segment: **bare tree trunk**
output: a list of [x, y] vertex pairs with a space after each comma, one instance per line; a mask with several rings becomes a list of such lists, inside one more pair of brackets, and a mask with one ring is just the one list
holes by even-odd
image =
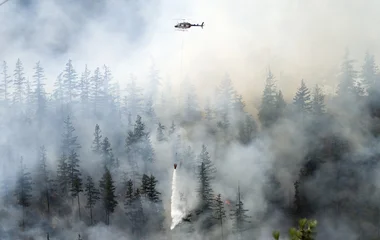
[[50, 217], [50, 205], [49, 192], [47, 188], [46, 191], [46, 196], [47, 206], [48, 210], [47, 208], [48, 214]]
[[79, 192], [77, 196], [78, 206], [79, 216], [79, 220], [81, 220], [81, 214], [80, 205], [80, 201]]
[[90, 217], [91, 225], [93, 225], [93, 220], [92, 207], [90, 207]]
[[223, 240], [224, 239], [223, 232], [223, 221], [221, 218], [220, 222], [221, 220], [221, 239]]

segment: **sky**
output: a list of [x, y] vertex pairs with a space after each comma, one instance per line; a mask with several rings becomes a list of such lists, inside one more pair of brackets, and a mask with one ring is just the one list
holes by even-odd
[[[130, 74], [134, 74], [141, 84], [145, 84], [152, 63], [159, 70], [162, 80], [170, 79], [175, 87], [186, 77], [198, 88], [201, 101], [213, 92], [216, 85], [228, 74], [239, 92], [249, 101], [260, 99], [267, 69], [270, 67], [276, 77], [279, 86], [288, 98], [293, 96], [302, 78], [312, 87], [316, 82], [327, 86], [326, 91], [332, 91], [335, 83], [334, 79], [346, 47], [350, 49], [352, 57], [358, 60], [358, 68], [367, 49], [379, 57], [380, 49], [376, 44], [380, 41], [380, 29], [373, 27], [373, 23], [380, 21], [376, 9], [380, 9], [380, 2], [375, 0], [310, 0], [306, 1], [292, 0], [243, 1], [213, 0], [206, 1], [196, 0], [175, 1], [171, 0], [125, 0], [73, 1], [43, 0], [34, 2], [25, 0], [11, 0], [0, 7], [0, 58], [9, 62], [11, 69], [18, 57], [23, 61], [28, 72], [38, 60], [47, 69], [50, 87], [70, 57], [78, 72], [82, 72], [86, 63], [90, 69], [107, 64], [121, 85], [125, 86]], [[194, 23], [206, 22], [204, 29], [192, 28], [185, 32], [175, 30], [174, 26], [181, 18]]]

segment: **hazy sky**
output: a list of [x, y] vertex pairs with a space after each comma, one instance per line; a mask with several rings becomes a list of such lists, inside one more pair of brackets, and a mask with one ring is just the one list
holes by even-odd
[[[115, 76], [123, 86], [130, 73], [137, 75], [140, 82], [147, 78], [149, 68], [153, 60], [163, 78], [170, 77], [174, 84], [186, 76], [204, 91], [209, 92], [228, 73], [239, 91], [247, 98], [257, 98], [261, 92], [266, 71], [269, 64], [286, 95], [292, 95], [303, 77], [307, 83], [324, 82], [329, 84], [343, 55], [345, 47], [349, 47], [354, 57], [361, 61], [367, 48], [379, 57], [380, 28], [373, 25], [380, 20], [376, 9], [380, 9], [380, 0], [268, 0], [264, 1], [190, 0], [177, 1], [171, 0], [158, 0], [133, 1], [129, 0], [73, 1], [43, 0], [33, 2], [29, 1], [12, 0], [0, 7], [0, 59], [8, 60], [12, 68], [18, 56], [23, 60], [28, 71], [36, 61], [40, 60], [47, 69], [52, 83], [70, 57], [80, 73], [87, 62], [91, 69], [104, 64], [109, 65]], [[204, 29], [194, 28], [186, 32], [175, 31], [174, 26], [181, 17], [196, 23], [206, 22]], [[27, 7], [20, 5], [20, 2], [28, 3]]]

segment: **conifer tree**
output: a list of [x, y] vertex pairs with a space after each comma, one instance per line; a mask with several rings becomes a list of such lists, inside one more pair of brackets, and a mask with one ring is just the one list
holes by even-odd
[[158, 123], [157, 132], [157, 141], [161, 142], [162, 141], [166, 140], [164, 133], [165, 127], [165, 126], [161, 124], [161, 122]]
[[101, 145], [101, 155], [104, 167], [111, 169], [115, 167], [115, 159], [112, 150], [111, 145], [108, 139], [108, 137], [105, 137], [102, 142]]
[[90, 210], [90, 216], [91, 226], [93, 223], [93, 208], [98, 200], [100, 199], [100, 193], [98, 189], [97, 189], [93, 180], [91, 176], [87, 176], [87, 181], [85, 185], [85, 194], [87, 198], [86, 207], [87, 208]]
[[81, 76], [80, 83], [80, 97], [83, 109], [84, 110], [88, 108], [90, 100], [90, 96], [91, 92], [90, 91], [91, 83], [91, 79], [90, 77], [91, 73], [86, 64], [85, 67], [84, 71]]
[[44, 116], [46, 108], [47, 102], [45, 88], [45, 82], [46, 78], [44, 72], [44, 70], [41, 65], [40, 62], [37, 62], [34, 68], [35, 72], [33, 76], [34, 82], [33, 80], [34, 93], [34, 97], [33, 101], [36, 105], [36, 114], [39, 121], [41, 125], [41, 121]]
[[39, 150], [39, 161], [38, 176], [38, 180], [40, 181], [36, 182], [41, 186], [42, 189], [41, 194], [41, 199], [45, 199], [46, 203], [47, 210], [47, 214], [51, 215], [50, 214], [50, 206], [51, 186], [51, 180], [49, 177], [49, 173], [47, 167], [47, 160], [46, 149], [44, 145], [42, 145]]
[[211, 210], [212, 205], [213, 201], [213, 191], [211, 186], [212, 180], [213, 180], [215, 176], [216, 170], [212, 163], [206, 146], [203, 143], [201, 152], [198, 157], [200, 163], [198, 173], [198, 179], [199, 183], [197, 191], [200, 199], [200, 206], [201, 210]]
[[22, 63], [20, 59], [18, 59], [16, 63], [16, 67], [14, 71], [14, 78], [13, 82], [14, 88], [13, 96], [13, 100], [15, 104], [20, 104], [24, 102], [25, 92], [25, 84], [26, 80], [24, 74], [24, 68]]
[[218, 194], [215, 200], [214, 199], [213, 210], [213, 215], [214, 219], [215, 219], [220, 223], [221, 231], [221, 239], [223, 240], [223, 221], [226, 217], [226, 213], [224, 208], [224, 204], [221, 198], [221, 194]]
[[10, 98], [10, 92], [12, 81], [12, 79], [8, 72], [8, 66], [6, 61], [3, 61], [2, 68], [0, 75], [1, 75], [0, 86], [0, 93], [2, 97], [1, 97], [5, 104], [8, 105]]
[[156, 113], [155, 113], [153, 100], [151, 96], [150, 96], [145, 99], [145, 104], [143, 110], [144, 113], [147, 119], [151, 122], [156, 120]]
[[142, 195], [147, 196], [149, 187], [149, 176], [145, 174], [143, 174], [141, 183], [140, 192]]
[[147, 186], [146, 193], [149, 200], [154, 203], [158, 203], [160, 200], [159, 196], [161, 193], [156, 190], [156, 185], [158, 182], [155, 177], [151, 174], [149, 178], [148, 176], [147, 182]]
[[58, 160], [57, 179], [57, 181], [61, 196], [67, 197], [68, 191], [69, 193], [70, 181], [68, 164], [68, 160], [66, 155], [64, 154], [62, 154]]
[[102, 86], [104, 97], [103, 95], [104, 101], [107, 105], [109, 103], [109, 99], [108, 98], [110, 94], [111, 85], [112, 77], [111, 71], [109, 67], [105, 65], [103, 65], [103, 71], [104, 69], [103, 78], [103, 82], [102, 80], [103, 86]]
[[270, 69], [267, 76], [264, 90], [258, 115], [262, 126], [266, 128], [270, 127], [275, 122], [277, 118], [276, 113], [276, 87], [274, 77]]
[[71, 104], [77, 95], [78, 93], [78, 89], [79, 85], [77, 81], [77, 74], [72, 64], [72, 60], [70, 58], [67, 63], [64, 71], [62, 77], [62, 81], [63, 79], [62, 85], [64, 93], [65, 102]]
[[53, 98], [58, 106], [61, 107], [61, 106], [64, 102], [64, 88], [63, 81], [62, 77], [63, 73], [60, 73], [57, 77], [55, 83], [54, 83]]
[[283, 117], [285, 112], [286, 104], [281, 90], [280, 89], [276, 95], [276, 118], [277, 120]]
[[92, 143], [92, 151], [97, 154], [101, 154], [102, 150], [102, 137], [100, 128], [98, 124], [96, 124], [94, 134], [93, 133], [94, 139]]
[[319, 116], [324, 113], [325, 113], [325, 108], [324, 99], [325, 97], [323, 93], [321, 88], [317, 85], [316, 85], [313, 92], [312, 105], [312, 111], [315, 115]]
[[341, 65], [341, 74], [339, 80], [338, 88], [337, 92], [338, 96], [342, 96], [348, 94], [352, 96], [356, 96], [357, 94], [356, 84], [357, 72], [354, 68], [353, 63], [354, 61], [349, 58], [349, 53], [348, 49], [346, 49], [344, 57], [343, 62]]
[[238, 139], [241, 144], [246, 145], [250, 144], [256, 135], [258, 130], [257, 124], [256, 123], [251, 115], [246, 114], [244, 118], [239, 122], [238, 129]]
[[133, 187], [133, 182], [130, 178], [126, 183], [126, 189], [125, 196], [124, 207], [126, 211], [128, 216], [131, 217], [128, 213], [133, 201], [134, 194]]
[[373, 94], [370, 92], [375, 90], [378, 85], [379, 85], [380, 81], [378, 74], [379, 72], [378, 66], [376, 64], [374, 55], [369, 53], [370, 52], [366, 52], [364, 62], [362, 66], [362, 69], [360, 73], [360, 76], [363, 82], [363, 84], [365, 88], [369, 94]]
[[206, 103], [204, 110], [205, 114], [204, 115], [205, 120], [210, 121], [214, 119], [213, 111], [211, 105], [210, 100], [211, 99], [207, 98]]
[[31, 84], [28, 77], [27, 81], [26, 79], [25, 90], [25, 98], [26, 114], [28, 118], [31, 118], [32, 116], [34, 107], [35, 99], [33, 95], [33, 93], [31, 88]]
[[192, 174], [196, 174], [198, 169], [198, 165], [196, 162], [196, 155], [194, 151], [191, 147], [192, 146], [186, 146], [188, 147], [184, 150], [182, 155], [181, 158], [183, 161], [182, 166], [192, 172]]
[[74, 135], [75, 129], [73, 126], [70, 115], [68, 115], [64, 121], [64, 128], [62, 136], [62, 153], [63, 153], [67, 156], [73, 152], [71, 151], [76, 151], [82, 147], [77, 143], [77, 139], [78, 137]]
[[79, 193], [83, 191], [81, 175], [81, 173], [79, 169], [79, 159], [77, 153], [73, 150], [72, 150], [68, 158], [67, 166], [69, 174], [70, 188], [71, 196], [73, 197], [72, 200], [73, 203], [75, 197], [79, 198], [78, 199], [79, 215], [80, 218], [80, 208], [79, 197]]
[[296, 107], [296, 109], [302, 113], [308, 113], [311, 109], [311, 101], [310, 92], [305, 83], [303, 79], [301, 81], [301, 86], [299, 87], [297, 92], [294, 98], [293, 97], [293, 102]]
[[32, 179], [30, 174], [27, 170], [23, 162], [23, 158], [21, 156], [21, 166], [18, 174], [16, 186], [16, 195], [18, 203], [22, 208], [22, 229], [26, 228], [25, 227], [25, 209], [31, 205], [32, 191]]
[[109, 225], [110, 223], [110, 216], [114, 211], [118, 203], [116, 199], [114, 182], [112, 178], [110, 171], [106, 168], [105, 167], [105, 171], [99, 183], [100, 191], [104, 209], [106, 214], [106, 224]]
[[103, 77], [100, 71], [100, 69], [101, 68], [97, 67], [94, 72], [92, 77], [91, 78], [91, 99], [93, 106], [94, 113], [96, 114], [100, 111], [102, 103], [103, 92], [102, 91], [103, 81]]
[[234, 221], [233, 226], [234, 231], [238, 234], [240, 240], [242, 238], [242, 234], [246, 229], [246, 224], [250, 222], [247, 218], [251, 218], [245, 213], [249, 210], [244, 209], [244, 205], [241, 199], [240, 187], [238, 187], [237, 200], [237, 202], [235, 208], [232, 213], [231, 216]]
[[232, 82], [229, 76], [227, 75], [226, 75], [217, 88], [216, 92], [217, 94], [216, 98], [217, 100], [217, 111], [219, 116], [227, 115], [227, 117], [230, 113], [230, 111], [233, 107], [235, 94], [235, 91], [233, 87]]

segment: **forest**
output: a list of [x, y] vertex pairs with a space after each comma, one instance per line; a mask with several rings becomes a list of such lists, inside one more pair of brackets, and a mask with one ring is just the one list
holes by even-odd
[[[36, 62], [33, 69], [25, 69], [21, 58], [14, 63], [3, 61], [0, 69], [1, 131], [0, 239], [262, 239], [272, 239], [273, 229], [281, 232], [280, 239], [285, 239], [286, 232], [302, 218], [314, 219], [318, 222], [316, 239], [380, 239], [380, 188], [378, 184], [380, 156], [378, 136], [380, 132], [380, 75], [374, 55], [368, 52], [357, 68], [347, 49], [340, 65], [340, 74], [333, 81], [337, 81], [337, 92], [333, 95], [325, 94], [321, 85], [309, 86], [307, 79], [302, 79], [293, 96], [285, 97], [277, 85], [275, 72], [271, 68], [260, 81], [266, 81], [257, 115], [246, 111], [247, 104], [234, 87], [233, 80], [226, 76], [215, 89], [215, 93], [202, 105], [194, 85], [187, 81], [183, 94], [179, 96], [172, 90], [170, 82], [163, 80], [158, 70], [152, 67], [149, 72], [149, 88], [142, 88], [133, 74], [129, 79], [119, 79], [112, 75], [112, 67], [105, 65], [90, 70], [87, 66], [76, 66], [74, 60], [69, 60], [55, 79], [47, 79], [43, 62]], [[170, 200], [174, 162], [178, 164], [179, 189], [191, 216], [190, 221], [183, 221], [171, 230]], [[46, 81], [55, 81], [53, 91], [47, 92]], [[127, 81], [126, 89], [120, 89], [119, 81]]]

